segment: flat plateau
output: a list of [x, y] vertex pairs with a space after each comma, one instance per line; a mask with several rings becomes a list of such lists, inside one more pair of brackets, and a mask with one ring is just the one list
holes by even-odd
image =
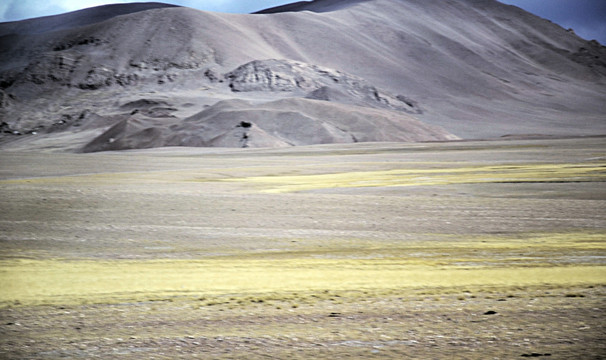
[[606, 357], [605, 324], [606, 266], [606, 137], [412, 143], [366, 143], [271, 149], [176, 148], [83, 154], [2, 151], [0, 158], [0, 358], [23, 359], [87, 358], [155, 359], [202, 358], [358, 358], [507, 359], [529, 357], [600, 359]]

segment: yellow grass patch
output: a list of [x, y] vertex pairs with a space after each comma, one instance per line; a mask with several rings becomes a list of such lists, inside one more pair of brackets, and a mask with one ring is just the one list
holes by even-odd
[[294, 292], [351, 291], [395, 292], [421, 288], [500, 287], [600, 285], [606, 282], [606, 267], [600, 259], [606, 257], [606, 234], [599, 232], [572, 231], [563, 233], [539, 233], [502, 236], [468, 236], [444, 235], [442, 240], [426, 240], [398, 242], [353, 241], [345, 243], [336, 242], [330, 247], [311, 247], [302, 251], [252, 254], [193, 260], [177, 259], [125, 260], [8, 259], [0, 261], [0, 306], [8, 306], [19, 303], [24, 305], [41, 303], [60, 304], [99, 302], [139, 301], [178, 296], [221, 296], [226, 295], [245, 296], [263, 294], [285, 294]]
[[411, 186], [510, 182], [577, 182], [604, 181], [606, 177], [606, 163], [570, 163], [568, 164], [530, 164], [466, 167], [431, 169], [397, 169], [381, 171], [348, 172], [312, 175], [278, 176], [263, 176], [229, 179], [223, 180], [231, 182], [243, 182], [257, 184], [262, 187], [262, 192], [269, 193], [282, 193], [331, 188]]
[[426, 287], [491, 286], [515, 286], [601, 284], [606, 278], [606, 266], [523, 267], [500, 268], [410, 265], [400, 260], [301, 259], [255, 260], [215, 259], [202, 261], [181, 260], [111, 261], [15, 260], [0, 262], [0, 304], [5, 306], [12, 304], [111, 302], [127, 300], [148, 300], [159, 297], [182, 295], [208, 295], [273, 293], [329, 289], [337, 291], [360, 290], [389, 290]]

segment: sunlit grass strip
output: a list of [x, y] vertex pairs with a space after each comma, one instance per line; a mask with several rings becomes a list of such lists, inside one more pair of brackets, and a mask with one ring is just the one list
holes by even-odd
[[[569, 257], [582, 257], [590, 253], [593, 257], [591, 261], [583, 262], [576, 260], [579, 264], [588, 264], [603, 258], [606, 262], [606, 231], [593, 231], [573, 230], [566, 232], [551, 232], [521, 233], [505, 235], [468, 235], [440, 234], [426, 235], [437, 239], [431, 240], [408, 240], [376, 241], [365, 239], [336, 240], [323, 244], [321, 248], [313, 244], [286, 251], [268, 252], [250, 252], [237, 254], [238, 258], [246, 259], [341, 258], [358, 259], [392, 259], [397, 258], [409, 264], [434, 265], [447, 265], [459, 261], [469, 261], [473, 258], [485, 265], [510, 259], [515, 253], [533, 257], [532, 259], [526, 258], [525, 266], [535, 267], [544, 265], [544, 259], [565, 259]], [[480, 253], [482, 258], [478, 259]]]
[[262, 192], [269, 193], [282, 193], [332, 188], [412, 186], [508, 182], [575, 182], [606, 181], [606, 163], [590, 163], [584, 164], [570, 163], [568, 164], [535, 164], [467, 167], [431, 169], [398, 169], [382, 171], [350, 172], [312, 175], [278, 176], [266, 176], [226, 179], [222, 181], [253, 183], [263, 187]]
[[492, 236], [483, 235], [475, 236], [465, 235], [462, 239], [458, 239], [456, 235], [451, 237], [451, 241], [443, 241], [423, 242], [423, 247], [429, 249], [435, 247], [448, 249], [465, 248], [481, 250], [518, 249], [532, 249], [535, 251], [553, 250], [562, 249], [564, 255], [571, 255], [565, 251], [585, 249], [599, 251], [606, 254], [606, 232], [597, 230], [595, 231], [582, 231], [534, 233], [520, 233], [515, 236], [508, 235], [500, 236], [490, 235]]
[[[72, 175], [0, 180], [0, 185], [33, 184], [57, 185], [76, 184], [146, 184], [217, 181], [256, 184], [266, 193], [282, 193], [331, 188], [365, 187], [421, 186], [473, 183], [524, 182], [577, 182], [606, 181], [606, 163], [588, 163], [542, 164], [528, 164], [452, 167], [447, 167], [448, 163], [433, 163], [444, 167], [428, 169], [413, 167], [421, 165], [425, 166], [430, 163], [408, 164], [414, 168], [371, 171], [349, 171], [333, 173], [295, 175], [270, 175], [239, 177], [235, 174], [244, 171], [250, 171], [250, 168], [231, 168], [163, 170], [144, 172], [125, 172]], [[282, 166], [254, 167], [254, 173], [268, 173], [279, 171]], [[333, 167], [328, 164], [309, 171], [321, 172]], [[392, 165], [404, 166], [400, 163]]]
[[201, 261], [181, 260], [117, 261], [8, 260], [0, 262], [0, 305], [5, 306], [16, 304], [57, 304], [99, 302], [139, 301], [162, 297], [191, 294], [204, 295], [279, 293], [298, 291], [319, 291], [323, 289], [331, 289], [337, 291], [364, 290], [386, 290], [427, 287], [488, 286], [511, 286], [603, 284], [606, 277], [606, 266], [520, 267], [501, 268], [411, 265], [399, 260], [306, 259], [254, 260], [217, 259]]

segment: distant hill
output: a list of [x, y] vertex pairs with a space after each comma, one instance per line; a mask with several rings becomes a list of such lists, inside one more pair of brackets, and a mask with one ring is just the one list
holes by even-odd
[[318, 0], [311, 2], [299, 2], [247, 15], [214, 13], [157, 3], [136, 3], [103, 6], [55, 16], [0, 24], [0, 148], [41, 149], [64, 151], [94, 151], [167, 146], [213, 146], [246, 147], [285, 146], [339, 142], [376, 141], [427, 141], [529, 135], [561, 136], [606, 134], [606, 48], [594, 41], [585, 40], [551, 22], [493, 0]]

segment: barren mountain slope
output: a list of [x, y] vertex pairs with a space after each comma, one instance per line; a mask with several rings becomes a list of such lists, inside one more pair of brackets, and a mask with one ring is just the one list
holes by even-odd
[[[318, 0], [267, 10], [265, 14], [241, 15], [203, 12], [187, 8], [141, 3], [100, 7], [52, 17], [0, 24], [0, 107], [4, 148], [51, 148], [81, 151], [175, 145], [230, 146], [283, 146], [299, 144], [352, 141], [437, 140], [501, 136], [508, 134], [582, 135], [606, 132], [606, 49], [599, 44], [582, 39], [556, 25], [515, 8], [490, 0], [364, 0], [358, 1]], [[365, 111], [372, 111], [362, 137], [353, 120]], [[207, 108], [223, 100], [221, 116], [206, 117]], [[322, 136], [310, 129], [332, 129]], [[243, 134], [240, 122], [252, 124]], [[305, 118], [309, 125], [304, 127], [297, 119]]]

